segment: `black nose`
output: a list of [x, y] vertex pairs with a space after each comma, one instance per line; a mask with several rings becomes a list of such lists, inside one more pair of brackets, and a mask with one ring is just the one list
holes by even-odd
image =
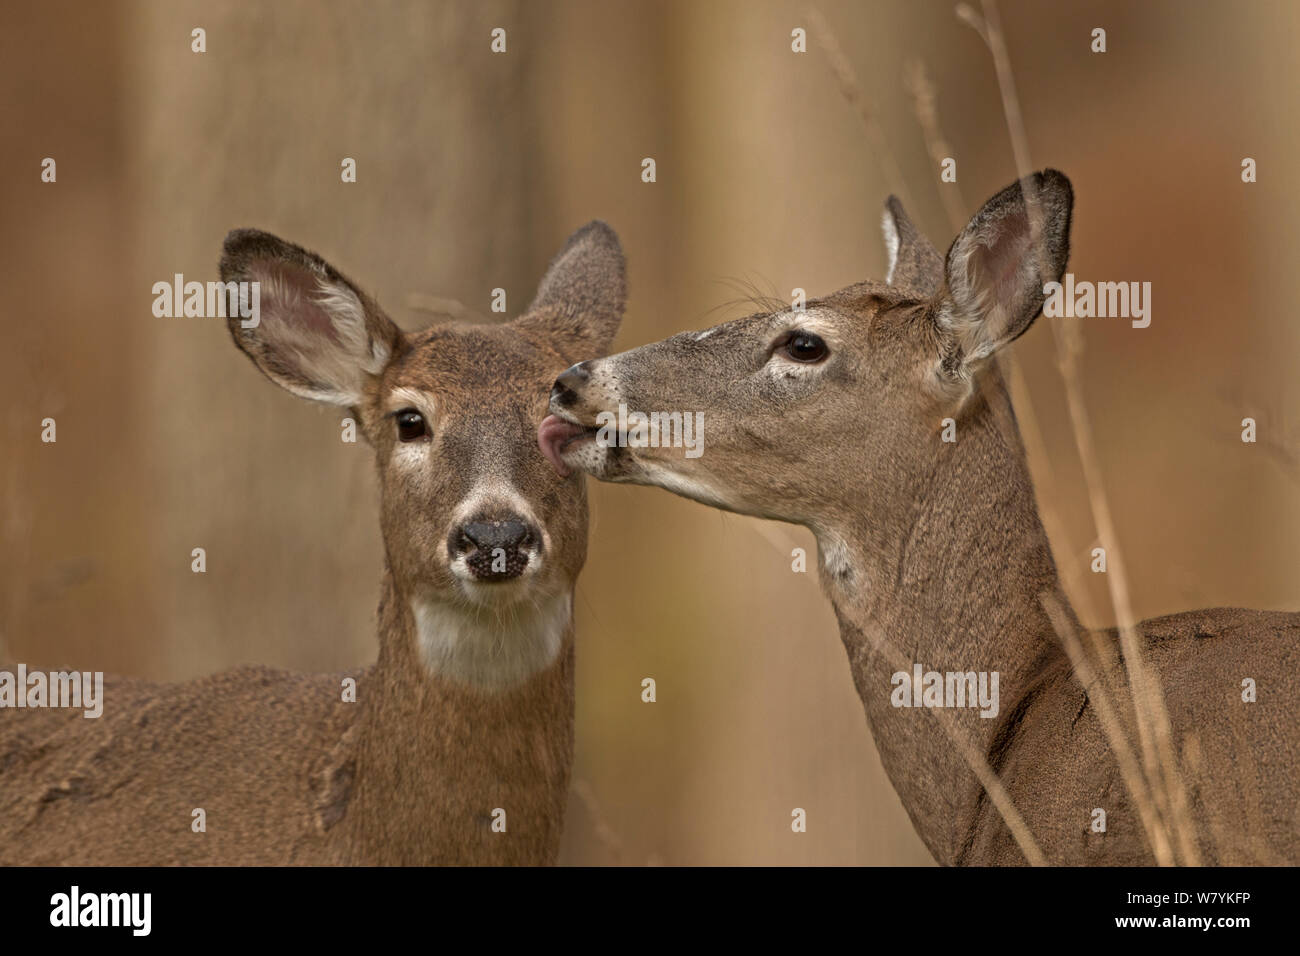
[[530, 523], [514, 516], [498, 520], [472, 520], [453, 530], [448, 539], [449, 554], [452, 560], [463, 557], [473, 575], [481, 581], [501, 581], [517, 577], [523, 573], [530, 560], [530, 552], [538, 548], [541, 536]]
[[584, 386], [591, 376], [585, 362], [571, 366], [556, 379], [552, 389], [550, 398], [551, 402], [562, 407], [567, 407], [573, 404], [577, 399], [577, 390]]

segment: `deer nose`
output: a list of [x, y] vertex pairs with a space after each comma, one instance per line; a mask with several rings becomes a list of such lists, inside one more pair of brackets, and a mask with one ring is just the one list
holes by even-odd
[[452, 562], [462, 557], [475, 578], [482, 581], [503, 581], [521, 576], [535, 554], [540, 535], [532, 524], [516, 516], [512, 516], [499, 520], [475, 520], [467, 522], [454, 529], [448, 538], [448, 549]]
[[587, 367], [587, 362], [572, 365], [556, 379], [552, 389], [550, 399], [551, 403], [565, 408], [577, 401], [577, 390], [583, 387], [590, 378], [590, 373]]

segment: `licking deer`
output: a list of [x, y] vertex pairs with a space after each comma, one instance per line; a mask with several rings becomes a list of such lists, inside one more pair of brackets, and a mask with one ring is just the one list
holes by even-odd
[[[1080, 628], [1059, 583], [1007, 392], [993, 357], [1028, 329], [1043, 307], [1045, 282], [1061, 279], [1067, 260], [1073, 191], [1065, 176], [1049, 169], [1005, 189], [988, 201], [942, 256], [910, 222], [896, 198], [887, 201], [883, 223], [890, 261], [886, 280], [862, 282], [798, 308], [758, 314], [571, 367], [556, 381], [538, 442], [560, 472], [581, 469], [602, 480], [655, 485], [720, 509], [807, 526], [818, 541], [821, 580], [836, 612], [853, 679], [887, 773], [918, 833], [937, 861], [948, 864], [1024, 863], [1030, 848], [1055, 863], [1136, 864], [1155, 862], [1148, 812], [1157, 799], [1117, 763], [1126, 744], [1114, 730], [1137, 710], [1103, 706], [1104, 684], [1078, 679], [1066, 641]], [[1181, 814], [1195, 830], [1187, 857], [1213, 862], [1300, 861], [1300, 719], [1300, 614], [1221, 608], [1170, 615], [1140, 624], [1145, 666], [1165, 695], [1173, 749], [1186, 775]], [[703, 447], [694, 457], [669, 442], [609, 431], [612, 422], [632, 419], [627, 409], [703, 413]], [[1001, 707], [934, 708], [914, 669], [927, 673], [999, 677]], [[1108, 681], [1115, 700], [1131, 693], [1114, 629], [1091, 635], [1088, 672]], [[1161, 820], [1179, 817], [1173, 767], [1152, 769], [1166, 787]], [[899, 689], [927, 707], [901, 706]], [[1257, 686], [1257, 700], [1245, 700], [1243, 682]]]

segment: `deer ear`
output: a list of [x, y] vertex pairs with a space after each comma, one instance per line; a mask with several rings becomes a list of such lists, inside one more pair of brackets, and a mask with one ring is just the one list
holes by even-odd
[[917, 230], [906, 214], [899, 199], [891, 195], [886, 202], [882, 217], [882, 231], [889, 258], [886, 282], [891, 285], [919, 292], [929, 298], [942, 286], [944, 267], [943, 259], [928, 239]]
[[1060, 280], [1067, 261], [1073, 194], [1067, 177], [1048, 168], [1006, 188], [987, 202], [953, 243], [946, 256], [945, 283], [935, 316], [944, 351], [942, 369], [949, 374], [968, 375], [973, 367], [1025, 332], [1040, 312], [1045, 300], [1044, 283]]
[[248, 283], [253, 316], [245, 319], [234, 313], [227, 321], [235, 343], [272, 381], [301, 397], [343, 406], [359, 405], [368, 379], [379, 374], [402, 344], [402, 333], [378, 306], [318, 255], [262, 231], [243, 228], [227, 234], [219, 269], [223, 282]]
[[573, 233], [550, 264], [532, 303], [515, 324], [521, 328], [539, 333], [551, 340], [555, 347], [576, 360], [601, 356], [608, 353], [622, 318], [626, 297], [626, 263], [617, 235], [608, 225], [594, 220]]

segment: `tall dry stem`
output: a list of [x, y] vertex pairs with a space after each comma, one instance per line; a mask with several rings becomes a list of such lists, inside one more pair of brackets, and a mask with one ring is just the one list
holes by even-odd
[[[1043, 478], [1043, 494], [1038, 495], [1039, 512], [1052, 540], [1059, 542], [1066, 557], [1061, 569], [1066, 580], [1067, 590], [1083, 608], [1086, 619], [1097, 620], [1088, 590], [1082, 579], [1083, 564], [1077, 556], [1082, 553], [1071, 545], [1067, 527], [1053, 503], [1056, 480], [1031, 394], [1013, 345], [1000, 353], [995, 359], [1013, 394], [1017, 396], [1015, 410], [1019, 423], [1019, 436], [1012, 435], [1007, 422], [999, 421], [1009, 442], [1022, 441], [1028, 457], [1039, 464], [1039, 472]], [[923, 61], [914, 58], [905, 66], [905, 85], [913, 97], [913, 108], [927, 145], [927, 150], [937, 168], [953, 152], [939, 122], [936, 91], [929, 79]], [[949, 217], [952, 234], [957, 235], [965, 228], [967, 216], [965, 204], [958, 183], [935, 183]]]
[[828, 64], [839, 85], [841, 93], [849, 104], [857, 113], [863, 125], [876, 160], [891, 191], [905, 201], [908, 197], [904, 178], [880, 126], [871, 101], [865, 96], [848, 60], [825, 19], [816, 7], [809, 7], [809, 18], [819, 42], [827, 58]]
[[[1082, 466], [1095, 525], [1108, 562], [1107, 578], [1133, 699], [1143, 767], [1157, 807], [1167, 816], [1184, 864], [1199, 865], [1199, 854], [1186, 798], [1186, 791], [1173, 750], [1172, 735], [1161, 690], [1146, 666], [1116, 532], [1102, 484], [1101, 473], [1077, 369], [1077, 360], [1082, 348], [1082, 336], [1076, 326], [1052, 322], [1060, 370], [1064, 384], [1076, 446]], [[1033, 170], [1024, 123], [995, 0], [982, 0], [983, 18], [966, 4], [958, 4], [956, 14], [982, 37], [992, 55], [1018, 172], [1025, 185], [1032, 238], [1041, 232], [1041, 222], [1030, 176]]]
[[[861, 88], [849, 63], [825, 19], [817, 8], [810, 7], [809, 17], [843, 96], [859, 115], [878, 163], [892, 192], [904, 200], [907, 194], [900, 168], [879, 126], [873, 106]], [[978, 749], [960, 734], [953, 721], [947, 715], [932, 711], [944, 732], [980, 782], [1031, 865], [1045, 865], [1046, 859], [1003, 785]], [[894, 667], [906, 671], [907, 665], [902, 654], [879, 633], [871, 636], [878, 649], [885, 653]], [[771, 535], [763, 534], [771, 542]]]

